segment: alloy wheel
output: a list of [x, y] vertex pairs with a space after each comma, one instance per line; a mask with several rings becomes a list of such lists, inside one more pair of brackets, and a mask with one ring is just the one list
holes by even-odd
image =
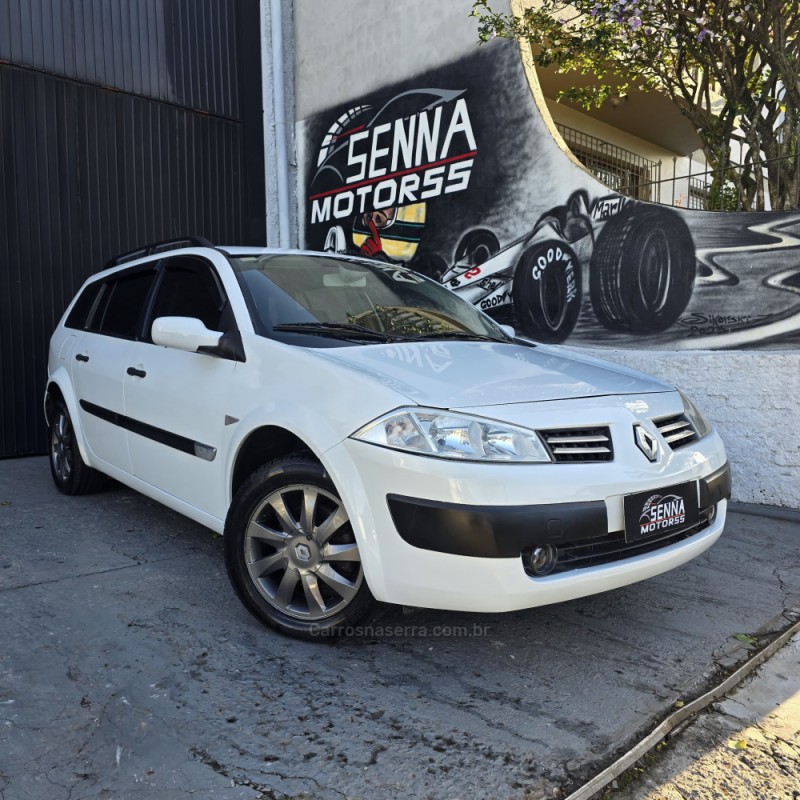
[[286, 486], [272, 492], [259, 503], [250, 517], [244, 537], [245, 563], [253, 584], [268, 603], [281, 612], [297, 619], [312, 621], [323, 620], [338, 613], [354, 599], [363, 581], [363, 571], [359, 552], [346, 510], [338, 497], [312, 484], [300, 483]]
[[54, 473], [60, 482], [66, 483], [72, 474], [74, 459], [73, 447], [74, 439], [70, 422], [64, 410], [60, 410], [52, 428], [51, 437], [51, 457]]

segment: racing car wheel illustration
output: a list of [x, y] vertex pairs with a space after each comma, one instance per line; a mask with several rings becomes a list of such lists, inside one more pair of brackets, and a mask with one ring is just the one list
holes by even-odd
[[463, 236], [458, 245], [455, 255], [455, 264], [468, 267], [480, 266], [499, 252], [500, 246], [497, 236], [493, 232], [483, 229], [477, 229], [469, 232]]
[[416, 257], [409, 265], [413, 270], [441, 283], [442, 276], [448, 271], [448, 265], [444, 258], [436, 253], [427, 251], [417, 252]]
[[512, 291], [512, 297], [517, 324], [524, 334], [541, 342], [552, 343], [560, 342], [567, 338], [575, 326], [579, 315], [582, 290], [581, 265], [573, 250], [561, 240], [547, 240], [533, 244], [525, 250], [520, 258], [515, 270]]
[[696, 271], [696, 261], [693, 241], [685, 221], [677, 213], [647, 206], [632, 205], [606, 223], [597, 240], [590, 266], [590, 290], [592, 306], [599, 321], [608, 329], [642, 333], [664, 331], [673, 324], [684, 311], [691, 297]]

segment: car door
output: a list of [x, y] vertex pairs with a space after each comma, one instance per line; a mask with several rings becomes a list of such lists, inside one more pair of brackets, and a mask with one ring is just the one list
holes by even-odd
[[104, 281], [94, 308], [85, 328], [78, 336], [71, 362], [71, 373], [78, 406], [78, 415], [93, 464], [102, 470], [107, 464], [130, 474], [131, 466], [124, 423], [124, 384], [131, 351], [141, 330], [148, 298], [156, 277], [155, 265], [150, 264], [145, 267], [116, 273]]
[[[125, 412], [131, 423], [128, 428], [128, 443], [134, 475], [154, 487], [219, 518], [224, 517], [225, 496], [223, 445], [231, 432], [225, 421], [225, 402], [237, 364], [231, 360], [212, 355], [159, 346], [153, 343], [148, 331], [142, 340], [134, 344], [128, 355], [129, 372], [125, 384]], [[199, 318], [211, 331], [228, 331], [233, 322], [227, 297], [213, 265], [199, 256], [182, 255], [169, 258], [164, 262], [147, 328], [159, 317], [176, 316]]]

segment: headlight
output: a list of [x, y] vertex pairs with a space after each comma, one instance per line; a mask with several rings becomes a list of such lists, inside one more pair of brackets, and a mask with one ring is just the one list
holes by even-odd
[[699, 438], [702, 438], [711, 432], [712, 428], [702, 413], [686, 395], [682, 391], [678, 390], [682, 400], [685, 414], [688, 419], [694, 428]]
[[474, 416], [433, 409], [415, 408], [396, 410], [368, 424], [353, 434], [352, 438], [390, 448], [453, 459], [476, 461], [523, 462], [549, 462], [551, 458], [535, 431]]

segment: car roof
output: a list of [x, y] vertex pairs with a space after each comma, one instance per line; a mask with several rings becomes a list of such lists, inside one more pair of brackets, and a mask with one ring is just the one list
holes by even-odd
[[347, 254], [292, 248], [274, 248], [268, 247], [233, 245], [235, 246], [220, 245], [215, 248], [226, 254], [233, 256], [254, 255], [299, 255], [320, 257], [327, 258], [352, 258], [353, 256]]
[[186, 254], [202, 255], [216, 251], [230, 257], [273, 255], [295, 255], [365, 262], [370, 260], [356, 254], [335, 253], [331, 252], [291, 248], [279, 248], [248, 245], [217, 245], [210, 247], [198, 245], [171, 249], [122, 262], [93, 274], [87, 279], [87, 283], [106, 278], [118, 272], [177, 255]]

